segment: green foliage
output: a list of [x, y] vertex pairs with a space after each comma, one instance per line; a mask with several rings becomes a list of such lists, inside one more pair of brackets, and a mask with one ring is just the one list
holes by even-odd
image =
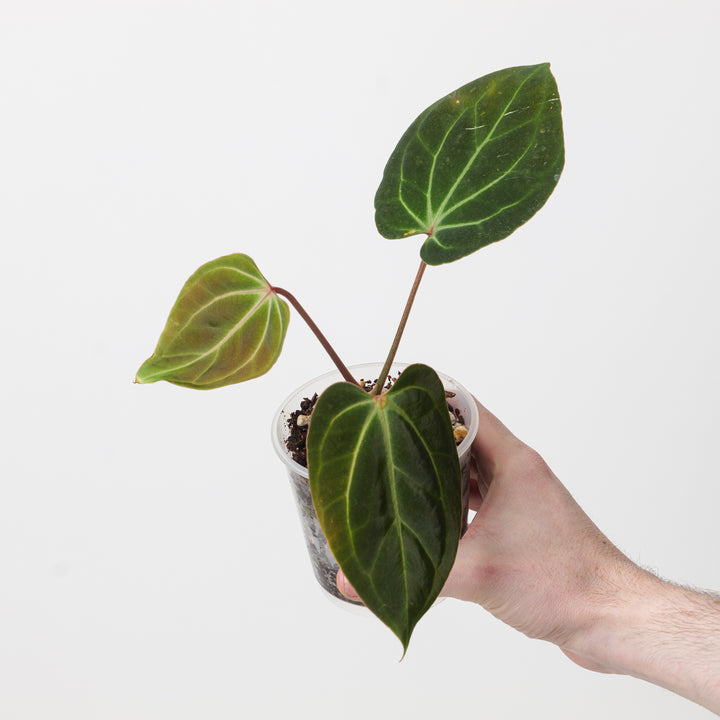
[[498, 71], [467, 84], [429, 107], [410, 126], [391, 155], [375, 198], [377, 229], [386, 238], [401, 238], [421, 233], [428, 236], [421, 249], [421, 257], [429, 265], [451, 262], [508, 236], [539, 210], [553, 191], [565, 163], [560, 101], [556, 84], [547, 63]]
[[[406, 650], [414, 626], [440, 592], [455, 559], [461, 525], [461, 496], [459, 464], [441, 381], [429, 367], [417, 365], [407, 368], [389, 392], [374, 397], [348, 382], [334, 385], [323, 393], [314, 410], [307, 444], [312, 497], [322, 526], [336, 559], [366, 605], [394, 631]], [[426, 233], [420, 256], [424, 263], [435, 265], [454, 261], [509, 235], [540, 209], [552, 192], [565, 164], [560, 99], [548, 63], [498, 71], [472, 82], [433, 104], [413, 122], [391, 155], [375, 198], [377, 230], [388, 239]], [[352, 377], [312, 320], [290, 292], [269, 285], [249, 256], [236, 253], [213, 261], [196, 270], [181, 290], [153, 355], [138, 370], [136, 381], [144, 384], [162, 380], [193, 388], [210, 389], [254, 378], [270, 370], [282, 348], [289, 318], [288, 306], [277, 294], [287, 297], [322, 343], [345, 378]], [[386, 365], [390, 365], [425, 264], [421, 265]]]
[[147, 383], [163, 380], [179, 385], [201, 389], [210, 389], [250, 379], [266, 373], [275, 362], [281, 351], [289, 319], [288, 305], [276, 295], [251, 258], [241, 253], [219, 258], [200, 267], [184, 285], [172, 309], [153, 355], [145, 361], [137, 373], [136, 382]]
[[425, 365], [408, 366], [387, 394], [372, 397], [351, 383], [336, 383], [323, 393], [314, 409], [308, 439], [308, 463], [312, 496], [322, 526], [336, 560], [366, 605], [397, 634], [406, 650], [414, 626], [434, 601], [449, 574], [457, 549], [461, 525], [461, 479], [458, 457], [449, 419], [444, 389], [436, 373]]

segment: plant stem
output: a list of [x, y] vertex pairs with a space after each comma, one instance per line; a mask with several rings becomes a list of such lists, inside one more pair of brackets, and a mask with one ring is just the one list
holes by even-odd
[[370, 394], [377, 395], [381, 390], [389, 373], [408, 319], [409, 314], [426, 267], [426, 263], [421, 261], [402, 316], [392, 345], [378, 380]]
[[346, 381], [356, 385], [359, 385], [335, 351], [329, 342], [296, 298], [288, 291], [278, 287], [272, 287], [271, 290], [277, 294], [286, 298], [292, 305], [313, 332], [334, 363], [341, 374]]

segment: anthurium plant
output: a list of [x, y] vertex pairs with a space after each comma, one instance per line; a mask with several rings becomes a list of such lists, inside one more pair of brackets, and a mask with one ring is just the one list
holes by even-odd
[[410, 365], [388, 391], [383, 389], [425, 268], [453, 262], [508, 236], [541, 209], [555, 187], [565, 162], [560, 99], [548, 63], [504, 69], [474, 80], [431, 105], [410, 125], [390, 157], [375, 197], [375, 222], [380, 235], [391, 240], [425, 234], [420, 252], [421, 262], [384, 367], [374, 387], [368, 392], [352, 375], [294, 295], [270, 283], [247, 254], [232, 254], [201, 266], [182, 287], [152, 356], [141, 365], [135, 381], [146, 384], [162, 380], [190, 388], [209, 389], [249, 380], [267, 372], [281, 353], [292, 306], [320, 340], [345, 380], [326, 389], [315, 404], [307, 440], [308, 473], [313, 503], [334, 556], [365, 604], [400, 638], [405, 651], [416, 623], [436, 599], [453, 565], [461, 530], [460, 471], [443, 386], [435, 371], [424, 365]]

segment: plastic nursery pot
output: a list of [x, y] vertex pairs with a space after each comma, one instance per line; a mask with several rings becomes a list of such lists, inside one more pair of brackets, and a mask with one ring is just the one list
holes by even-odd
[[[285, 444], [288, 434], [288, 420], [293, 412], [299, 409], [304, 398], [312, 398], [315, 393], [319, 395], [329, 386], [343, 379], [338, 371], [333, 371], [307, 382], [290, 394], [275, 414], [272, 429], [272, 439], [275, 450], [287, 469], [313, 570], [320, 585], [330, 598], [351, 605], [362, 605], [346, 599], [337, 589], [336, 576], [339, 566], [335, 560], [320, 526], [312, 501], [307, 468], [292, 459]], [[462, 483], [463, 518], [462, 529], [463, 534], [467, 525], [472, 443], [477, 432], [479, 421], [477, 407], [470, 393], [456, 381], [442, 373], [438, 374], [446, 390], [455, 394], [448, 401], [449, 405], [460, 413], [468, 430], [467, 435], [458, 446]], [[368, 363], [349, 367], [354, 378], [374, 381], [382, 370], [382, 363]], [[392, 366], [390, 375], [395, 378], [408, 364], [397, 363]]]

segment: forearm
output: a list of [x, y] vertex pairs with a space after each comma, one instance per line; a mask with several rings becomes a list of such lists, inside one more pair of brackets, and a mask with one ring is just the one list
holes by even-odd
[[707, 594], [686, 589], [661, 580], [647, 572], [633, 566], [622, 567], [620, 577], [614, 579], [607, 598], [596, 603], [597, 613], [564, 649], [586, 661], [588, 666], [597, 665], [606, 671], [629, 675], [643, 679], [670, 690], [704, 706], [720, 715], [720, 598]]
[[576, 662], [589, 669], [635, 676], [666, 688], [720, 714], [720, 598], [682, 588], [663, 581], [634, 564], [602, 534], [539, 455], [516, 438], [478, 402], [480, 427], [472, 448], [478, 471], [478, 493], [472, 497], [476, 514], [460, 543], [454, 567], [443, 591], [446, 595], [478, 603], [504, 622], [531, 637], [555, 643]]

